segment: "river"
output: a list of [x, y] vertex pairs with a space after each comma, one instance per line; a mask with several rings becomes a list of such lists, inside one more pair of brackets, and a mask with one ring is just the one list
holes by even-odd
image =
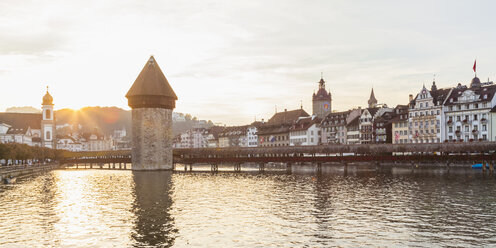
[[108, 170], [58, 170], [35, 176], [19, 179], [15, 185], [0, 185], [0, 247], [292, 247], [435, 247], [440, 246], [467, 247], [496, 246], [496, 179], [479, 171], [463, 169], [391, 169], [380, 171], [351, 168], [345, 172], [341, 168], [325, 169], [320, 175], [311, 169], [296, 170], [291, 173], [280, 172], [218, 173], [139, 172]]

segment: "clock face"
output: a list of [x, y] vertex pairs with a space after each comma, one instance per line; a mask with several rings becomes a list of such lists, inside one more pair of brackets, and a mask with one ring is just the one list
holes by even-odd
[[323, 109], [326, 110], [330, 109], [330, 103], [328, 102], [324, 102], [323, 105]]

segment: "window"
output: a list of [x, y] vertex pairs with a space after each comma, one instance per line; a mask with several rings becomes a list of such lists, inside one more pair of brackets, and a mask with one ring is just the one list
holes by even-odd
[[461, 117], [460, 116], [456, 116], [457, 121], [460, 121]]
[[45, 114], [45, 119], [51, 119], [50, 115], [51, 117], [51, 114], [50, 112], [52, 112], [48, 109], [46, 109]]
[[479, 105], [478, 104], [474, 104], [474, 108], [478, 109]]
[[466, 104], [465, 107], [465, 109], [469, 109], [470, 108], [470, 104]]
[[423, 103], [420, 103], [420, 108], [423, 108]]
[[430, 113], [432, 115], [434, 115], [434, 111], [431, 110]]
[[46, 131], [45, 139], [48, 140], [52, 139], [51, 138], [51, 136], [50, 131]]
[[482, 131], [487, 131], [487, 125], [483, 124], [485, 125], [482, 125]]
[[469, 125], [465, 126], [465, 132], [469, 132], [469, 126], [467, 126]]
[[472, 120], [478, 120], [478, 116], [476, 115], [474, 115], [474, 119]]
[[425, 107], [428, 107], [429, 105], [427, 101], [425, 104]]
[[448, 132], [451, 133], [453, 132], [453, 128], [451, 126], [448, 128]]
[[482, 137], [483, 140], [487, 140], [487, 135], [485, 134], [483, 134]]
[[437, 110], [437, 115], [441, 114], [440, 113], [440, 110]]

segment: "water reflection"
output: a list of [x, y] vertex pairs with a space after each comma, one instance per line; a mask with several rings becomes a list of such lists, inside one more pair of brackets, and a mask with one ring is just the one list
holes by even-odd
[[140, 172], [100, 170], [61, 170], [22, 180], [11, 186], [0, 185], [0, 247], [186, 247], [362, 247], [486, 247], [496, 245], [496, 181], [494, 175], [484, 177], [480, 171], [459, 170], [395, 168], [380, 170], [349, 166], [346, 172], [343, 167], [324, 168], [321, 173], [316, 173], [315, 167], [297, 168], [290, 175], [284, 172], [246, 173], [196, 173]]
[[149, 246], [171, 247], [174, 243], [175, 237], [177, 231], [174, 226], [174, 220], [170, 214], [170, 209], [172, 205], [172, 200], [170, 195], [172, 187], [172, 172], [168, 171], [151, 172], [139, 171], [133, 172], [134, 190], [134, 194], [135, 200], [133, 206], [133, 211], [135, 214], [135, 225], [132, 237], [136, 242], [134, 246], [138, 247]]

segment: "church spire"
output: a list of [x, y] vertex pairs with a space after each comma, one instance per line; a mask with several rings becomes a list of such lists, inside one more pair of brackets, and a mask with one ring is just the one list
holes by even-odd
[[376, 106], [377, 105], [377, 101], [375, 97], [373, 88], [372, 88], [369, 100], [368, 99], [369, 108], [372, 108]]

